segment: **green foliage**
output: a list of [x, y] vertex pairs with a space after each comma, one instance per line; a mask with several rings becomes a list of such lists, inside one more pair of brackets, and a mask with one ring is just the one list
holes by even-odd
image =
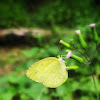
[[20, 1], [19, 3], [19, 1], [15, 2], [12, 0], [8, 0], [4, 1], [0, 1], [0, 14], [1, 12], [0, 21], [0, 26], [3, 28], [15, 27], [24, 26], [26, 23], [27, 27], [30, 21], [29, 16], [28, 16], [26, 11], [24, 10], [26, 9], [25, 6], [24, 1]]
[[37, 47], [33, 47], [35, 48], [30, 48], [32, 49], [28, 50], [23, 51], [23, 54], [27, 57], [29, 58], [32, 57], [36, 56], [37, 52], [38, 54], [39, 49]]
[[[93, 0], [86, 0], [82, 1], [78, 0], [72, 1], [74, 0], [62, 0], [64, 1], [59, 0], [55, 0], [55, 2], [51, 0], [46, 1], [44, 0], [43, 3], [37, 3], [35, 6], [34, 0], [7, 0], [5, 1], [0, 1], [0, 28], [6, 28], [23, 26], [26, 27], [34, 26], [43, 27], [47, 27], [51, 28], [53, 32], [51, 36], [46, 37], [43, 35], [37, 35], [33, 36], [38, 40], [33, 43], [36, 46], [22, 50], [22, 57], [20, 56], [19, 55], [15, 57], [11, 56], [5, 56], [4, 55], [5, 59], [0, 61], [1, 66], [9, 64], [13, 64], [13, 71], [7, 75], [1, 76], [0, 79], [0, 100], [53, 100], [57, 100], [57, 99], [54, 98], [59, 98], [58, 100], [94, 100], [96, 99], [96, 93], [91, 76], [91, 72], [89, 68], [89, 66], [85, 66], [81, 69], [82, 66], [75, 61], [74, 60], [70, 60], [65, 64], [68, 65], [77, 65], [80, 67], [79, 69], [75, 71], [71, 70], [69, 72], [69, 77], [67, 81], [62, 85], [57, 88], [56, 87], [56, 92], [54, 92], [50, 93], [50, 90], [42, 85], [33, 81], [28, 78], [27, 78], [25, 74], [27, 69], [34, 63], [39, 60], [46, 57], [61, 55], [66, 54], [65, 51], [67, 49], [58, 45], [60, 39], [64, 40], [65, 42], [70, 43], [70, 39], [74, 38], [73, 39], [75, 43], [76, 48], [80, 48], [80, 46], [79, 42], [75, 36], [73, 30], [71, 31], [70, 32], [68, 28], [75, 28], [80, 29], [85, 40], [89, 45], [88, 50], [89, 50], [88, 54], [93, 54], [95, 49], [95, 44], [91, 43], [93, 38], [91, 34], [91, 32], [89, 28], [89, 23], [93, 22], [97, 22], [97, 33], [100, 33], [99, 29], [100, 24], [99, 17], [99, 5], [94, 8], [95, 6], [95, 1]], [[98, 51], [95, 56], [94, 55], [93, 65], [92, 65], [95, 72], [96, 73], [94, 73], [98, 90], [99, 94], [100, 92], [100, 54]], [[73, 53], [74, 53], [80, 56], [81, 55], [74, 50], [73, 49]], [[67, 31], [66, 32], [66, 27], [67, 27]], [[100, 48], [97, 50], [100, 51]], [[62, 26], [62, 27], [58, 27], [58, 26]]]
[[[88, 66], [84, 66], [82, 69], [79, 63], [79, 65], [78, 65], [80, 68], [75, 71], [74, 70], [70, 70], [68, 74], [69, 74], [69, 77], [67, 81], [62, 85], [56, 88], [56, 92], [51, 92], [50, 94], [50, 90], [39, 83], [37, 83], [29, 79], [25, 74], [27, 69], [34, 63], [40, 59], [47, 57], [53, 56], [57, 56], [57, 54], [62, 54], [60, 55], [66, 54], [65, 51], [66, 50], [63, 45], [63, 51], [62, 48], [60, 52], [58, 52], [59, 50], [58, 46], [56, 43], [58, 39], [55, 39], [55, 37], [53, 37], [49, 39], [51, 42], [47, 44], [48, 43], [44, 43], [39, 47], [40, 46], [35, 46], [29, 49], [29, 48], [26, 49], [22, 51], [22, 54], [26, 60], [20, 65], [15, 67], [15, 70], [8, 75], [7, 75], [0, 77], [0, 100], [13, 100], [17, 98], [17, 100], [56, 100], [53, 98], [59, 98], [59, 100], [86, 100], [90, 99], [91, 100], [95, 100], [96, 94], [96, 93], [93, 82], [91, 76], [91, 72]], [[99, 93], [100, 91], [100, 83], [98, 79], [99, 75], [100, 75], [99, 66], [99, 60], [98, 60], [100, 57], [98, 56], [96, 56], [94, 62], [96, 62], [96, 66], [95, 64], [94, 69], [96, 72], [96, 76], [95, 74], [96, 79], [96, 83], [98, 88]], [[70, 33], [68, 34], [61, 39], [65, 40], [68, 43], [70, 43], [70, 38], [74, 38], [75, 45], [80, 48], [80, 44], [78, 43], [76, 37], [75, 39], [73, 34], [72, 36]], [[68, 60], [70, 61], [67, 61], [66, 65], [73, 65], [78, 64], [77, 62], [73, 60]], [[94, 46], [90, 51], [91, 54], [95, 48]], [[73, 51], [77, 54], [74, 50]], [[10, 56], [9, 59], [11, 59]], [[97, 54], [99, 55], [98, 52]]]
[[42, 1], [44, 2], [40, 3], [41, 1], [40, 0], [36, 1], [29, 0], [31, 1], [25, 0], [27, 1], [21, 0], [22, 1], [18, 0], [16, 1], [12, 0], [8, 0], [4, 1], [0, 1], [0, 15], [1, 13], [0, 20], [0, 26], [3, 28], [17, 27], [21, 26], [28, 27], [38, 26], [43, 27], [47, 27], [52, 28], [56, 26], [54, 25], [70, 27], [76, 27], [76, 25], [85, 25], [92, 22], [96, 22], [99, 26], [99, 16], [100, 16], [98, 8], [99, 9], [100, 9], [99, 5], [96, 5], [96, 1], [94, 0], [86, 0], [82, 1], [78, 0], [73, 1], [73, 0], [68, 1], [64, 0], [55, 0], [55, 2], [54, 2], [51, 0], [46, 1], [44, 0]]
[[[67, 25], [67, 27], [72, 27], [77, 24], [81, 23], [82, 24], [86, 24], [87, 21], [89, 24], [90, 20], [94, 21], [93, 20], [91, 17], [91, 13], [92, 9], [91, 10], [92, 5], [91, 4], [91, 0], [80, 1], [80, 0], [73, 1], [73, 0], [68, 1], [64, 0], [65, 1], [57, 0], [56, 1], [52, 3], [53, 2], [49, 2], [46, 7], [45, 5], [42, 9], [41, 7], [39, 13], [34, 17], [38, 18], [34, 21], [39, 22], [40, 26], [41, 24], [43, 25], [48, 23], [52, 26], [51, 27], [56, 24], [59, 25]], [[83, 20], [87, 19], [86, 20], [86, 21]]]
[[[0, 91], [0, 100], [5, 100], [5, 97], [8, 100], [13, 100], [11, 99], [15, 97], [14, 96], [18, 95], [20, 99], [21, 100], [32, 100], [30, 99], [35, 100], [33, 99], [38, 100], [39, 98], [39, 100], [43, 99], [41, 100], [51, 100], [52, 96], [55, 97], [59, 97], [60, 99], [61, 100], [65, 100], [66, 97], [66, 100], [72, 99], [73, 100], [73, 96], [75, 95], [76, 97], [76, 99], [74, 97], [74, 100], [78, 100], [78, 98], [82, 97], [79, 100], [83, 100], [83, 98], [93, 98], [90, 100], [95, 100], [93, 96], [95, 94], [95, 90], [94, 85], [93, 86], [91, 79], [90, 81], [90, 76], [89, 76], [85, 78], [82, 78], [85, 76], [81, 77], [76, 78], [78, 79], [73, 79], [69, 77], [69, 78], [64, 84], [60, 86], [56, 89], [56, 94], [54, 91], [52, 94], [48, 95], [49, 92], [48, 89], [41, 84], [37, 83], [32, 81], [24, 75], [23, 75], [16, 73], [12, 73], [12, 74], [5, 76], [1, 78], [0, 79], [1, 86]], [[75, 94], [78, 93], [77, 91], [81, 91], [79, 93], [81, 94]], [[100, 87], [99, 83], [98, 82], [98, 87]], [[99, 90], [100, 92], [100, 89]]]

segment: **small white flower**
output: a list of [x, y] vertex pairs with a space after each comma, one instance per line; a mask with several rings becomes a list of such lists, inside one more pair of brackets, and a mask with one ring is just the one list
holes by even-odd
[[95, 27], [95, 23], [89, 25], [91, 26], [89, 27], [94, 28]]
[[66, 57], [66, 59], [70, 58], [72, 55], [71, 51], [70, 53], [69, 51]]
[[76, 34], [80, 34], [81, 33], [80, 30], [76, 30], [76, 32], [75, 30]]

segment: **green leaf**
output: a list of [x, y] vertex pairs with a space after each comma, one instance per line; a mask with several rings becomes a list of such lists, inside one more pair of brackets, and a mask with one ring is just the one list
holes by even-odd
[[33, 48], [32, 48], [29, 50], [25, 50], [22, 52], [27, 58], [36, 57], [38, 53], [39, 49], [40, 48], [35, 47]]
[[16, 67], [17, 72], [18, 71], [22, 71], [28, 69], [31, 65], [35, 63], [33, 60], [30, 60], [26, 62], [20, 66]]
[[59, 50], [60, 49], [56, 46], [52, 46], [54, 47], [49, 47], [48, 49], [48, 53], [52, 56], [56, 56]]
[[45, 88], [42, 84], [36, 83], [35, 83], [29, 88], [24, 90], [23, 93], [25, 93], [31, 97], [35, 100], [39, 100], [38, 99], [40, 96], [41, 94], [42, 96], [43, 88]]
[[12, 98], [14, 95], [14, 93], [12, 92], [5, 92], [7, 93], [0, 94], [0, 100], [12, 100]]

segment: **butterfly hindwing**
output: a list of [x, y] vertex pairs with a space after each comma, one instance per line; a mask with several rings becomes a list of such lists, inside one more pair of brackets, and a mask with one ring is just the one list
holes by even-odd
[[61, 64], [58, 60], [54, 62], [49, 65], [48, 66], [43, 74], [41, 78], [41, 83], [43, 83], [46, 87], [55, 88], [60, 85], [64, 83], [68, 77], [68, 74], [67, 73], [65, 64], [63, 63]]

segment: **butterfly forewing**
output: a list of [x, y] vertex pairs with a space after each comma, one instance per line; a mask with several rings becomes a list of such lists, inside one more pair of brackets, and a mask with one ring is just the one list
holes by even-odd
[[58, 59], [54, 57], [49, 57], [44, 59], [43, 59], [33, 64], [27, 71], [26, 75], [31, 79], [37, 82], [39, 82], [40, 79], [44, 71], [49, 64]]

